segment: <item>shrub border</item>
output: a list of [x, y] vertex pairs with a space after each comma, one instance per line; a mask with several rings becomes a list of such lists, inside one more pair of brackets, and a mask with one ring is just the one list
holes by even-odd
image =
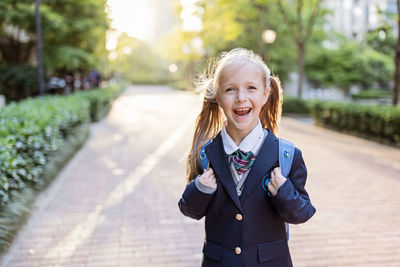
[[67, 138], [62, 146], [49, 160], [44, 169], [41, 181], [44, 181], [36, 186], [37, 189], [30, 187], [25, 188], [20, 191], [16, 191], [12, 193], [12, 197], [9, 203], [4, 207], [0, 213], [0, 257], [4, 256], [10, 246], [21, 228], [25, 225], [31, 213], [35, 199], [40, 192], [47, 188], [57, 175], [75, 154], [84, 144], [88, 138], [90, 133], [90, 122], [77, 127], [74, 133]]

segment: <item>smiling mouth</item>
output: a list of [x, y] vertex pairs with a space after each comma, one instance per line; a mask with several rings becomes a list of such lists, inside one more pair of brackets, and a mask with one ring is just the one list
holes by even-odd
[[248, 114], [251, 110], [251, 108], [237, 108], [239, 109], [234, 109], [234, 113], [240, 116], [242, 116]]

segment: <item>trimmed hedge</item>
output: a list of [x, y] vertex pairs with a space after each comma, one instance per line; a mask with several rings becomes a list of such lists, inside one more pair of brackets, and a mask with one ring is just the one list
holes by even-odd
[[34, 188], [27, 186], [19, 190], [14, 190], [10, 191], [10, 201], [0, 209], [0, 255], [4, 254], [12, 243], [15, 236], [21, 227], [26, 221], [30, 214], [32, 204], [34, 203], [36, 195], [50, 183], [62, 168], [75, 153], [84, 143], [89, 135], [90, 129], [89, 124], [86, 124], [76, 128], [75, 133], [65, 140], [63, 144], [60, 148], [57, 153], [50, 157], [47, 163], [43, 168], [43, 171], [39, 181], [36, 183]]
[[0, 254], [4, 253], [27, 216], [36, 193], [45, 188], [54, 177], [85, 141], [89, 135], [90, 121], [97, 121], [103, 117], [110, 108], [114, 100], [121, 92], [122, 87], [115, 86], [102, 89], [78, 92], [70, 96], [46, 96], [42, 98], [29, 99], [8, 105], [0, 109]]
[[326, 102], [316, 102], [312, 110], [312, 114], [315, 120], [317, 125], [325, 126], [336, 130], [343, 131], [380, 142], [393, 145], [400, 147], [400, 107], [363, 105], [350, 103]]
[[84, 98], [89, 101], [90, 111], [90, 115], [91, 121], [95, 122], [98, 121], [106, 115], [111, 107], [114, 100], [119, 96], [121, 92], [122, 86], [114, 86], [106, 88], [88, 91], [81, 91], [74, 94], [75, 96]]
[[38, 183], [49, 158], [62, 146], [65, 139], [74, 133], [75, 128], [90, 121], [89, 112], [89, 103], [85, 99], [74, 96], [63, 97], [57, 96], [49, 96], [41, 98], [29, 99], [19, 103], [7, 106], [1, 110], [0, 119], [0, 204], [4, 206], [9, 201], [10, 191], [23, 189], [27, 186], [34, 186]]
[[371, 90], [361, 90], [359, 93], [351, 95], [352, 99], [373, 99], [388, 98], [390, 99], [392, 95], [392, 92], [387, 90], [369, 89]]
[[284, 96], [282, 110], [283, 114], [289, 113], [310, 114], [312, 109], [315, 102], [316, 101], [308, 100], [304, 100], [300, 98], [296, 98], [292, 97]]
[[400, 107], [365, 105], [351, 103], [347, 103], [311, 100], [306, 100], [284, 96], [283, 105], [283, 114], [293, 113], [304, 114], [311, 114], [314, 118], [317, 125], [344, 132], [383, 143], [400, 147]]

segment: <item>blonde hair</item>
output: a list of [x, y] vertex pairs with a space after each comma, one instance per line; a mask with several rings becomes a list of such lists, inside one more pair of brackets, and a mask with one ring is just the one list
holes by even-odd
[[281, 116], [282, 98], [282, 90], [280, 81], [278, 77], [272, 76], [269, 69], [260, 56], [255, 54], [253, 51], [241, 48], [237, 48], [227, 52], [223, 52], [214, 60], [212, 60], [205, 74], [201, 75], [197, 83], [197, 90], [204, 92], [204, 98], [201, 111], [196, 120], [194, 134], [191, 148], [187, 155], [186, 162], [186, 175], [188, 183], [198, 175], [200, 166], [198, 157], [201, 147], [205, 145], [208, 140], [215, 137], [221, 129], [224, 117], [223, 113], [216, 100], [217, 93], [228, 72], [234, 67], [239, 67], [251, 61], [262, 73], [265, 88], [271, 87], [270, 94], [267, 101], [261, 109], [259, 117], [263, 127], [268, 128], [275, 134], [277, 134], [278, 128], [278, 123]]

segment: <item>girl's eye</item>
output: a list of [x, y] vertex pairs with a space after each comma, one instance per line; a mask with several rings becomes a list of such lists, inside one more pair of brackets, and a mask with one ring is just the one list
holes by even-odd
[[254, 86], [249, 86], [249, 89], [255, 90], [258, 89]]
[[232, 88], [227, 88], [226, 87], [225, 92], [229, 92], [233, 90]]

